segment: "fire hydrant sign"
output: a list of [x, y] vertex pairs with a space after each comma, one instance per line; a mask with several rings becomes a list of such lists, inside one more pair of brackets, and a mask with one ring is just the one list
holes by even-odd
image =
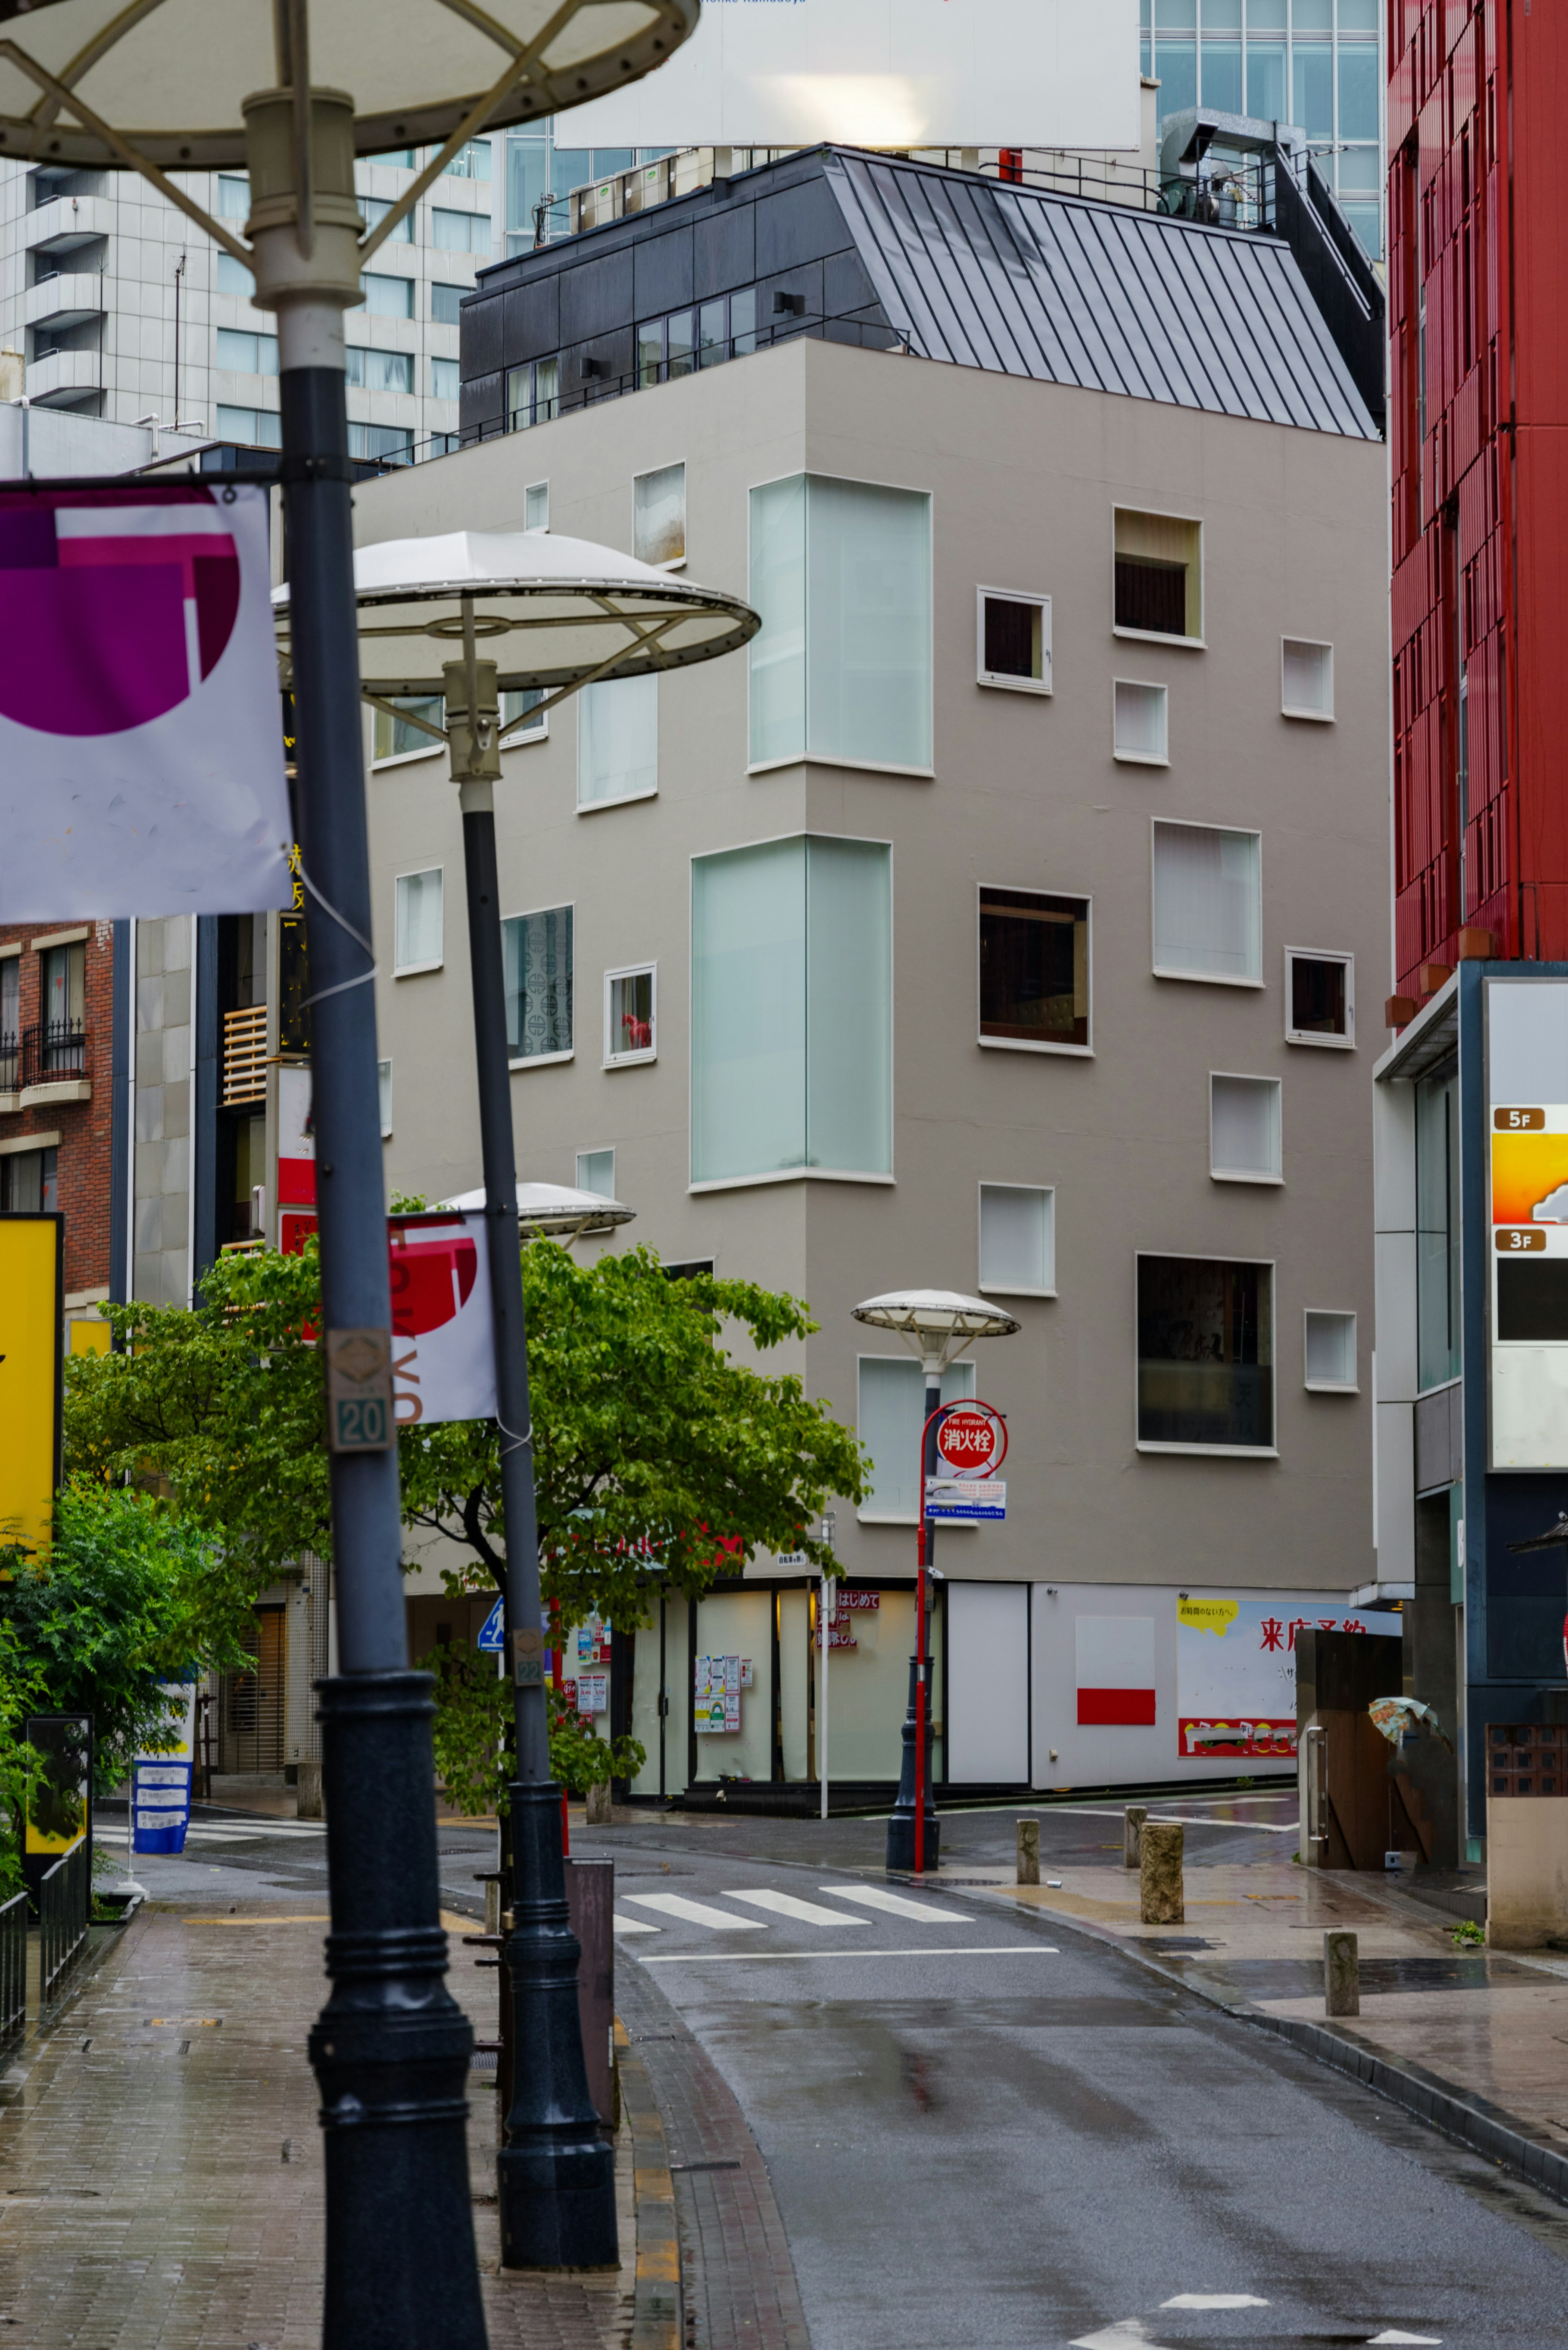
[[0, 490], [0, 921], [264, 911], [291, 903], [288, 813], [270, 597], [265, 493], [258, 486], [140, 482], [77, 489], [42, 484]]

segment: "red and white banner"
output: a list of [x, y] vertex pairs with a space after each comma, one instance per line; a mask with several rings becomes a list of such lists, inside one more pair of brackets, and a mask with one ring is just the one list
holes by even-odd
[[493, 1418], [497, 1411], [485, 1216], [481, 1212], [439, 1211], [388, 1218], [393, 1338], [394, 1409], [399, 1426]]
[[271, 603], [265, 492], [255, 486], [184, 482], [68, 488], [42, 484], [0, 488], [0, 921], [263, 910], [290, 904], [288, 808]]

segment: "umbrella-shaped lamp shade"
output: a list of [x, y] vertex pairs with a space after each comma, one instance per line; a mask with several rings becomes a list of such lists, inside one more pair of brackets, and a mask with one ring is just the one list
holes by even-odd
[[[637, 1211], [614, 1200], [566, 1186], [519, 1181], [516, 1187], [520, 1226], [530, 1234], [570, 1236], [604, 1232], [634, 1220]], [[443, 1209], [476, 1213], [486, 1206], [486, 1193], [482, 1188], [440, 1202]]]
[[866, 1301], [853, 1309], [853, 1319], [920, 1339], [967, 1338], [1013, 1334], [1021, 1327], [1016, 1318], [992, 1303], [931, 1288], [889, 1293]]
[[[761, 627], [760, 618], [741, 598], [669, 574], [591, 543], [547, 533], [463, 533], [384, 542], [358, 549], [355, 567], [363, 685], [384, 697], [432, 695], [441, 692], [443, 666], [462, 655], [462, 605], [472, 601], [477, 652], [497, 664], [499, 690], [557, 689], [576, 683], [614, 659], [614, 677], [634, 677], [716, 658], [742, 647]], [[280, 652], [290, 650], [288, 588], [283, 586], [274, 595]]]
[[[432, 0], [313, 0], [308, 11], [309, 75], [314, 88], [352, 93], [354, 148], [362, 154], [445, 140], [488, 91], [497, 92], [476, 130], [541, 119], [625, 86], [665, 61], [697, 26], [697, 0], [484, 0], [483, 8]], [[81, 120], [26, 68], [29, 59], [158, 166], [183, 172], [245, 164], [244, 99], [281, 81], [271, 0], [0, 0], [0, 154], [79, 164], [123, 164], [128, 159], [92, 120]]]

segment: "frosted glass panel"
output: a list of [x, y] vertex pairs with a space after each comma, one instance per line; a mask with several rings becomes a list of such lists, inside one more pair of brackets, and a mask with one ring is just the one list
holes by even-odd
[[1042, 1293], [1054, 1288], [1054, 1191], [1046, 1188], [981, 1184], [980, 1211], [980, 1283], [982, 1289], [1000, 1292]]
[[655, 473], [638, 476], [634, 484], [634, 553], [636, 559], [652, 565], [661, 565], [684, 560], [686, 549], [686, 483], [684, 463], [677, 463]]
[[[859, 1513], [865, 1517], [898, 1519], [914, 1525], [919, 1518], [920, 1433], [924, 1416], [924, 1377], [921, 1366], [912, 1358], [862, 1357], [859, 1361], [857, 1436], [873, 1462], [871, 1488]], [[975, 1365], [967, 1361], [951, 1365], [941, 1379], [941, 1399], [946, 1404], [975, 1395]]]
[[1154, 964], [1160, 972], [1255, 981], [1261, 977], [1261, 836], [1212, 827], [1158, 822], [1154, 829]]
[[577, 1153], [576, 1162], [577, 1190], [610, 1200], [615, 1197], [615, 1152], [613, 1149]]
[[1279, 1178], [1282, 1171], [1281, 1143], [1281, 1085], [1276, 1079], [1216, 1075], [1211, 1077], [1211, 1172], [1267, 1180]]
[[658, 678], [652, 676], [592, 684], [579, 694], [578, 806], [588, 807], [653, 794], [658, 785]]
[[752, 764], [804, 757], [805, 740], [805, 558], [806, 487], [804, 476], [752, 490], [750, 587], [751, 602], [763, 617], [763, 629], [750, 644], [750, 758]]
[[924, 769], [931, 764], [931, 504], [926, 494], [813, 476], [808, 482], [807, 734], [810, 754]]
[[807, 1162], [814, 1167], [865, 1173], [891, 1172], [891, 928], [889, 851], [881, 844], [813, 837], [807, 843]]
[[396, 931], [395, 958], [397, 969], [406, 969], [439, 963], [442, 956], [442, 873], [441, 868], [421, 873], [401, 876], [396, 881]]
[[800, 837], [697, 860], [693, 868], [692, 941], [691, 1180], [711, 1180], [799, 1167], [805, 1156], [805, 841]]

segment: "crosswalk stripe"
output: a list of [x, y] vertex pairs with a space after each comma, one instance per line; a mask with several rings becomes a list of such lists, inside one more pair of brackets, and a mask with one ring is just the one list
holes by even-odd
[[880, 1887], [819, 1886], [819, 1890], [832, 1893], [838, 1898], [859, 1903], [895, 1915], [925, 1920], [929, 1919], [967, 1924], [978, 1922], [966, 1916], [925, 1901], [916, 1901]]
[[678, 1964], [771, 1963], [787, 1960], [834, 1960], [855, 1961], [887, 1959], [977, 1958], [982, 1956], [1021, 1956], [1061, 1955], [1058, 1947], [1033, 1943], [998, 1946], [927, 1947], [913, 1949], [867, 1949], [863, 1946], [842, 1946], [824, 1950], [784, 1950], [774, 1948], [713, 1952], [695, 1951], [645, 1955], [638, 1962], [646, 1966]]
[[661, 1929], [645, 1921], [625, 1917], [620, 1912], [615, 1912], [612, 1918], [613, 1929], [618, 1935], [628, 1935], [656, 1934]]
[[629, 1895], [624, 1897], [629, 1903], [655, 1910], [685, 1922], [732, 1930], [768, 1930], [763, 1921], [738, 1918], [677, 1894]]
[[866, 1928], [871, 1921], [835, 1911], [786, 1892], [769, 1889], [747, 1890], [726, 1888], [722, 1898], [748, 1903], [792, 1918], [815, 1925]]

